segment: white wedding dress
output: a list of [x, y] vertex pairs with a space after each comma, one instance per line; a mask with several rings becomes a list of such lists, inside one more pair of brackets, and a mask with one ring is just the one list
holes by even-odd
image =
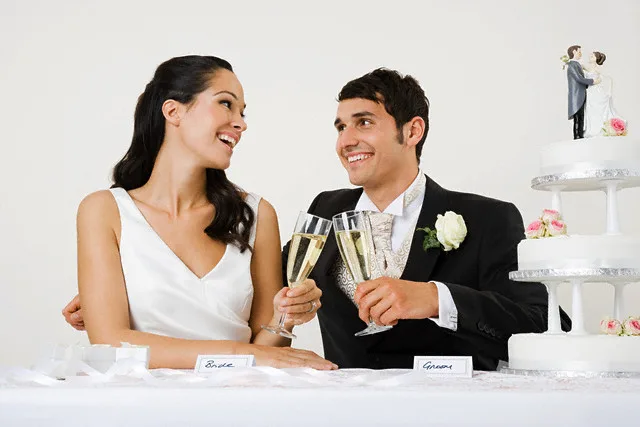
[[[242, 254], [236, 246], [228, 244], [222, 258], [212, 270], [202, 277], [196, 276], [165, 243], [146, 220], [129, 194], [123, 188], [110, 189], [115, 199], [120, 213], [121, 225], [120, 254], [129, 306], [131, 329], [170, 337], [197, 340], [232, 340], [248, 343], [252, 335], [248, 322], [254, 293], [250, 269], [252, 251], [246, 250]], [[254, 243], [260, 197], [250, 193], [245, 200], [253, 210], [256, 218], [250, 234], [250, 246]]]
[[601, 78], [601, 82], [588, 87], [587, 92], [585, 108], [585, 127], [584, 138], [600, 136], [603, 134], [602, 129], [605, 122], [614, 117], [621, 118], [614, 109], [612, 95], [612, 78], [596, 71], [585, 71], [585, 77], [591, 79]]

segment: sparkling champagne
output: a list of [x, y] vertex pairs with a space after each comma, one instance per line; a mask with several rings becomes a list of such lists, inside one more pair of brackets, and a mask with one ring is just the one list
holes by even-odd
[[287, 270], [287, 279], [290, 287], [294, 287], [307, 278], [315, 265], [326, 241], [327, 236], [323, 235], [300, 233], [293, 233], [288, 255]]
[[336, 237], [339, 249], [343, 260], [355, 283], [360, 283], [371, 279], [370, 249], [366, 237], [365, 232], [361, 230], [342, 230], [336, 232]]

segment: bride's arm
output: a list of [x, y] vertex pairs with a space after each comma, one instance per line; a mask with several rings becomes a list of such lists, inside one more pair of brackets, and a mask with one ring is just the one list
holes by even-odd
[[110, 192], [102, 191], [90, 195], [80, 204], [77, 217], [78, 263], [78, 282], [85, 326], [91, 343], [104, 343], [118, 346], [122, 342], [150, 346], [150, 366], [154, 368], [161, 367], [190, 369], [194, 367], [198, 354], [255, 354], [257, 364], [276, 366], [309, 366], [321, 369], [331, 369], [330, 363], [312, 353], [288, 348], [275, 348], [232, 341], [190, 340], [169, 337], [137, 331], [131, 329], [127, 296], [120, 258], [117, 235], [120, 231], [120, 221], [117, 206]]
[[[275, 311], [273, 301], [277, 293], [284, 290], [281, 268], [281, 257], [279, 228], [275, 208], [262, 198], [256, 213], [256, 234], [251, 264], [251, 274], [254, 290], [254, 294], [249, 322], [252, 332], [252, 342], [259, 344], [278, 346], [290, 346], [290, 340], [262, 329], [261, 325], [277, 324], [279, 320], [279, 312]], [[290, 329], [292, 325], [285, 325]]]

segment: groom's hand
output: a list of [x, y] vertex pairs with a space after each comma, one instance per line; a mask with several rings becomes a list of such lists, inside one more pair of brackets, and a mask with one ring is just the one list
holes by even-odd
[[356, 289], [355, 301], [359, 308], [359, 318], [368, 323], [370, 317], [377, 325], [395, 325], [401, 319], [421, 319], [437, 317], [439, 313], [438, 287], [432, 282], [415, 282], [383, 277], [361, 283]]

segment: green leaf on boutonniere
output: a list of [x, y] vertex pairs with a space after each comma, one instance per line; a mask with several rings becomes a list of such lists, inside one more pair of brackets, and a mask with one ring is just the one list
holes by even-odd
[[424, 231], [426, 234], [423, 243], [423, 250], [426, 251], [431, 248], [440, 248], [441, 244], [437, 238], [437, 234], [436, 230], [432, 230], [427, 227], [423, 228], [417, 228], [416, 231]]

